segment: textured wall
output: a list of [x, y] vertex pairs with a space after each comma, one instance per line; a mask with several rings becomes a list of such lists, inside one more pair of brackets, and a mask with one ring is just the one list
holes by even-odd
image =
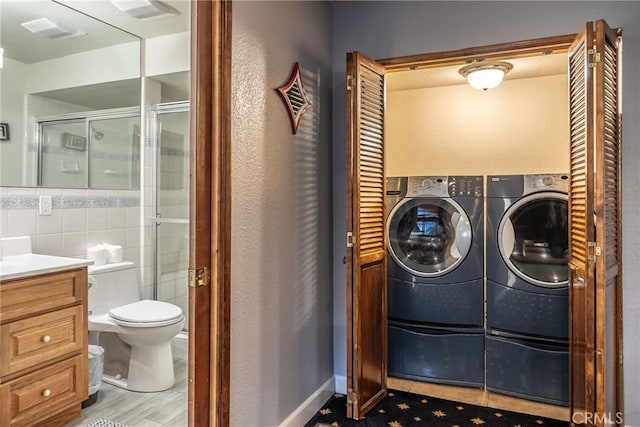
[[385, 165], [387, 176], [429, 175], [539, 173], [543, 172], [566, 173], [569, 167], [567, 75], [556, 75], [537, 78], [508, 80], [490, 91], [479, 91], [466, 84], [451, 86], [387, 92]]
[[[231, 426], [277, 426], [333, 375], [332, 355], [331, 202], [331, 7], [326, 2], [300, 2], [241, 1], [233, 3], [232, 124], [232, 225]], [[314, 106], [303, 117], [297, 135], [292, 135], [287, 114], [275, 89], [286, 82], [296, 60], [300, 62], [302, 80]]]
[[636, 256], [640, 250], [640, 199], [639, 194], [640, 176], [637, 172], [640, 165], [640, 123], [638, 119], [640, 109], [640, 2], [403, 2], [381, 1], [377, 2], [353, 2], [337, 3], [334, 7], [333, 82], [334, 86], [333, 111], [334, 124], [333, 153], [334, 177], [334, 360], [336, 375], [344, 376], [346, 372], [345, 305], [345, 270], [343, 265], [345, 222], [345, 181], [344, 176], [345, 152], [345, 58], [348, 51], [358, 50], [373, 58], [383, 58], [456, 49], [578, 32], [587, 20], [606, 19], [610, 25], [624, 28], [624, 55], [623, 66], [624, 82], [623, 111], [626, 118], [623, 128], [623, 248], [625, 369], [626, 425], [640, 425], [640, 405], [637, 399], [640, 389], [637, 378], [640, 372], [639, 342], [637, 325], [640, 321], [640, 290], [638, 286], [640, 271]]

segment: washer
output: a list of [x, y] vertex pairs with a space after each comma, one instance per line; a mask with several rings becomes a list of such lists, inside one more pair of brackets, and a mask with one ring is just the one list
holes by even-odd
[[483, 260], [484, 222], [483, 205], [483, 176], [418, 176], [414, 177], [387, 178], [387, 208], [389, 212], [387, 222], [388, 244], [388, 255], [389, 318], [397, 320], [445, 325], [483, 326]]
[[486, 215], [487, 219], [486, 264], [487, 325], [486, 348], [487, 389], [502, 393], [553, 404], [567, 405], [568, 399], [568, 213], [567, 208], [568, 176], [561, 174], [487, 176]]
[[483, 387], [484, 383], [484, 270], [484, 245], [483, 176], [417, 176], [387, 178], [388, 305], [389, 325], [389, 375], [441, 383]]

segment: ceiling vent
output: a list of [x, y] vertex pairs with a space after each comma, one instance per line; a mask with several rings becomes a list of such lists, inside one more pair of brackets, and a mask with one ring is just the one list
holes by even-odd
[[178, 15], [180, 14], [178, 10], [160, 1], [154, 0], [109, 0], [113, 5], [121, 11], [133, 17], [134, 18], [143, 20], [145, 19], [160, 18], [170, 16]]
[[68, 26], [60, 24], [48, 18], [41, 18], [22, 23], [21, 26], [33, 33], [49, 39], [55, 39], [68, 38], [86, 35], [84, 32]]

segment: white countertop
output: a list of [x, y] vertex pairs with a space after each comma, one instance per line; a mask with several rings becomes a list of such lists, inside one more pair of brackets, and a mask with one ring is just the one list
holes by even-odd
[[19, 255], [5, 256], [0, 260], [0, 282], [11, 279], [23, 278], [40, 274], [48, 273], [72, 269], [87, 266], [94, 263], [92, 261], [78, 258], [62, 257], [27, 253]]

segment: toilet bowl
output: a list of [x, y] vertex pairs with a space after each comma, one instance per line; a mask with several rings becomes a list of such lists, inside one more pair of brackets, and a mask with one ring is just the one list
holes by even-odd
[[[97, 342], [105, 348], [105, 368], [103, 378], [105, 382], [133, 391], [146, 392], [155, 392], [165, 390], [173, 386], [175, 382], [171, 341], [182, 329], [185, 319], [180, 307], [166, 302], [147, 300], [139, 300], [134, 264], [129, 262], [89, 267], [89, 313], [88, 324], [90, 333], [97, 337]], [[128, 354], [110, 337], [102, 337], [103, 333], [114, 334], [131, 349]], [[119, 365], [126, 365], [123, 369], [115, 363], [111, 366], [107, 366], [111, 360], [122, 360], [123, 356], [128, 359]]]

